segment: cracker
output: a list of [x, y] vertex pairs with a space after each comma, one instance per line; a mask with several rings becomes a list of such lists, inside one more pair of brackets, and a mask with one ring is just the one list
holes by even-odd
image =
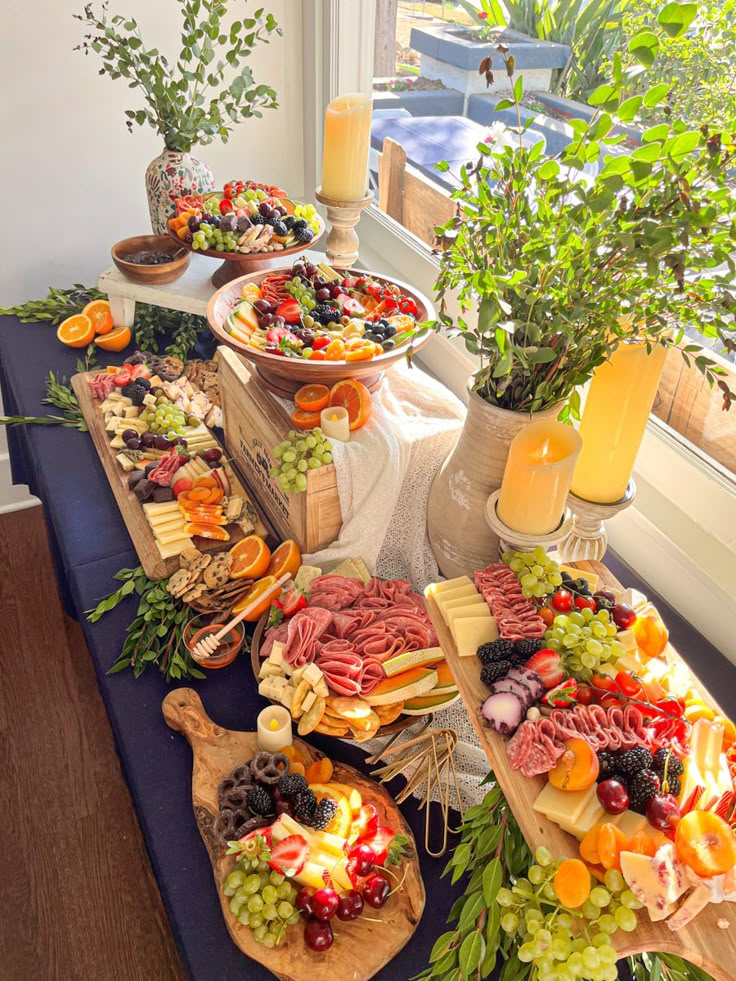
[[349, 720], [349, 724], [352, 729], [369, 732], [376, 732], [382, 723], [379, 717], [375, 712], [371, 711], [370, 715], [363, 718]]
[[190, 572], [185, 569], [180, 569], [170, 577], [166, 589], [173, 597], [178, 597], [188, 590], [192, 577]]
[[387, 725], [393, 722], [401, 715], [404, 705], [404, 701], [382, 706], [372, 706], [372, 709], [379, 718], [382, 726]]
[[190, 603], [194, 600], [197, 600], [204, 593], [206, 588], [203, 584], [199, 583], [182, 595], [183, 602]]
[[361, 730], [351, 726], [349, 727], [351, 735], [350, 738], [357, 742], [364, 742], [373, 738], [376, 734], [378, 730], [374, 729], [366, 731]]
[[321, 721], [325, 711], [325, 701], [322, 697], [317, 697], [307, 712], [303, 714], [299, 720], [298, 727], [298, 735], [305, 736], [314, 730]]
[[296, 687], [291, 704], [291, 718], [295, 721], [301, 717], [302, 713], [302, 704], [311, 687], [306, 681], [302, 680]]
[[313, 731], [326, 735], [340, 738], [348, 735], [350, 730], [347, 726], [336, 726], [328, 725], [324, 722], [320, 722]]
[[357, 696], [330, 696], [325, 700], [328, 708], [335, 714], [350, 722], [354, 720], [369, 717], [372, 711], [371, 706], [365, 701]]

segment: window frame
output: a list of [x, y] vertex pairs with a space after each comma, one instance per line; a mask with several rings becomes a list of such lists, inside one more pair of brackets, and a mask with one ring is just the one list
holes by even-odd
[[[648, 424], [635, 470], [638, 492], [634, 505], [608, 523], [609, 542], [620, 558], [644, 577], [729, 659], [736, 664], [736, 638], [726, 625], [736, 616], [736, 483], [665, 423], [653, 416]], [[371, 91], [375, 0], [303, 0], [305, 132], [312, 132], [305, 154], [306, 195], [319, 184], [324, 111], [328, 101], [340, 92]], [[379, 272], [396, 275], [431, 297], [439, 265], [425, 244], [373, 205], [363, 210], [358, 228], [361, 262]], [[473, 358], [463, 349], [462, 342], [437, 334], [417, 358], [459, 397], [467, 401], [467, 381], [474, 369]]]

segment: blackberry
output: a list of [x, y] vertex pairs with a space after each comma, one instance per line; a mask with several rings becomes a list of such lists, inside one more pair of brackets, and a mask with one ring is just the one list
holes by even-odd
[[282, 778], [279, 783], [279, 791], [282, 797], [289, 798], [295, 797], [299, 794], [308, 789], [308, 785], [305, 777], [300, 774], [289, 773]]
[[629, 780], [628, 791], [630, 800], [629, 807], [637, 813], [645, 815], [648, 802], [660, 791], [660, 779], [654, 771], [646, 769], [638, 772]]
[[602, 751], [598, 753], [599, 769], [598, 782], [605, 780], [610, 778], [617, 768], [617, 759], [616, 754], [608, 751]]
[[314, 811], [312, 822], [312, 826], [317, 830], [324, 830], [330, 823], [334, 817], [337, 811], [337, 804], [331, 797], [324, 797], [317, 805]]
[[313, 791], [307, 789], [297, 793], [293, 800], [292, 805], [293, 817], [302, 824], [311, 825], [314, 819], [317, 802], [316, 797]]
[[298, 230], [307, 228], [307, 224], [306, 219], [300, 218], [294, 220], [292, 226], [291, 226], [294, 231], [298, 231]]
[[495, 682], [504, 677], [512, 667], [512, 662], [507, 660], [502, 660], [484, 666], [481, 671], [480, 677], [482, 682], [490, 687]]
[[514, 660], [518, 663], [524, 663], [536, 653], [544, 647], [544, 643], [541, 640], [528, 638], [516, 641], [514, 645]]
[[267, 223], [266, 219], [263, 215], [259, 214], [249, 215], [251, 225], [264, 225]]
[[663, 773], [666, 765], [668, 778], [674, 777], [678, 777], [683, 774], [684, 768], [680, 759], [673, 751], [661, 748], [654, 754], [654, 768], [659, 774]]
[[676, 797], [679, 796], [681, 789], [681, 783], [678, 776], [671, 776], [668, 771], [666, 780], [662, 777], [662, 785], [663, 793], [666, 792], [671, 794]]
[[304, 228], [302, 229], [291, 229], [294, 233], [297, 242], [301, 244], [307, 244], [312, 241], [314, 234], [309, 228]]
[[296, 220], [293, 215], [288, 215], [282, 218], [282, 222], [289, 231], [295, 224]]
[[614, 771], [608, 776], [604, 779], [610, 780], [614, 780], [622, 784], [628, 791], [629, 783], [629, 778], [620, 773]]
[[257, 786], [247, 794], [247, 806], [252, 813], [257, 815], [266, 816], [274, 814], [274, 805], [270, 795], [263, 787]]
[[325, 325], [332, 321], [339, 322], [341, 314], [339, 310], [335, 307], [325, 303], [318, 303], [311, 312], [311, 315], [316, 322]]
[[288, 233], [288, 228], [282, 221], [278, 220], [273, 222], [273, 230], [274, 234], [284, 238]]
[[630, 750], [625, 751], [619, 754], [618, 761], [618, 767], [621, 772], [632, 778], [637, 772], [651, 770], [653, 763], [653, 757], [649, 750], [642, 746], [638, 746]]
[[504, 660], [511, 660], [514, 653], [514, 642], [503, 639], [499, 639], [482, 645], [477, 649], [477, 655], [481, 662], [485, 665]]

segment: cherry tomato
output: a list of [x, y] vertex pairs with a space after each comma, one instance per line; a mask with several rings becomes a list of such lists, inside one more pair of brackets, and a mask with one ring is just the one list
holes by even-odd
[[588, 685], [578, 685], [577, 702], [582, 705], [588, 705], [593, 703], [596, 699], [596, 694], [593, 689]]
[[554, 611], [546, 606], [542, 606], [539, 611], [539, 615], [542, 620], [546, 626], [550, 626], [554, 623], [555, 615]]
[[317, 336], [313, 342], [312, 346], [314, 351], [320, 351], [328, 346], [331, 342], [331, 338], [324, 336]]
[[662, 713], [679, 719], [683, 716], [685, 709], [685, 704], [683, 700], [676, 698], [671, 697], [660, 700], [656, 704], [655, 708]]
[[574, 605], [578, 610], [589, 609], [595, 612], [597, 607], [595, 601], [590, 597], [581, 595], [574, 598]]
[[602, 691], [611, 693], [620, 694], [620, 691], [614, 679], [606, 675], [597, 673], [592, 676], [590, 683], [593, 688], [598, 690], [599, 694]]
[[568, 590], [560, 589], [553, 594], [552, 603], [553, 608], [559, 612], [567, 612], [571, 610], [573, 606], [573, 596]]
[[225, 198], [219, 202], [219, 210], [222, 215], [230, 213], [234, 210], [234, 207], [231, 200]]
[[399, 308], [402, 314], [407, 314], [413, 316], [417, 316], [417, 306], [414, 300], [408, 297], [403, 299], [399, 303]]
[[234, 197], [234, 193], [233, 188], [231, 184], [227, 184], [224, 186], [223, 193], [225, 198], [230, 199]]
[[620, 698], [612, 694], [608, 694], [601, 699], [600, 704], [603, 708], [607, 709], [616, 707], [620, 707]]
[[615, 680], [619, 688], [626, 696], [637, 698], [642, 698], [644, 693], [640, 682], [629, 673], [630, 672], [622, 671], [617, 673]]

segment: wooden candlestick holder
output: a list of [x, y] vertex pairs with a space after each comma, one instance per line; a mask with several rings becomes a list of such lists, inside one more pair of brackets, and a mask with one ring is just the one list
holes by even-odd
[[497, 512], [497, 504], [500, 494], [500, 489], [489, 496], [485, 511], [486, 520], [499, 539], [499, 556], [507, 551], [513, 551], [532, 552], [539, 545], [547, 551], [568, 535], [572, 526], [572, 513], [566, 509], [557, 528], [547, 535], [529, 535], [515, 531], [507, 526], [499, 518]]
[[359, 239], [355, 229], [360, 219], [360, 212], [374, 201], [374, 196], [370, 191], [361, 199], [357, 201], [336, 200], [324, 196], [319, 187], [315, 193], [317, 200], [326, 206], [328, 220], [330, 227], [326, 241], [326, 254], [330, 265], [339, 269], [350, 268], [359, 258]]
[[608, 537], [604, 521], [608, 520], [632, 504], [636, 494], [636, 484], [632, 477], [629, 482], [624, 497], [618, 501], [610, 504], [603, 504], [588, 501], [570, 493], [568, 497], [568, 505], [573, 515], [572, 526], [568, 534], [560, 544], [559, 551], [563, 563], [573, 563], [579, 561], [601, 561], [607, 549]]

